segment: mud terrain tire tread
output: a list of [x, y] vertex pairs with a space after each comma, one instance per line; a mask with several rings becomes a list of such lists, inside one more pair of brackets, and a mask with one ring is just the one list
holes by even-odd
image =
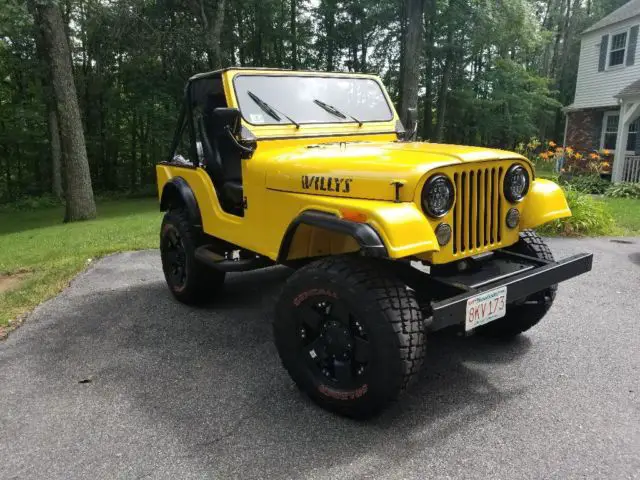
[[[351, 417], [362, 418], [373, 416], [398, 397], [401, 392], [406, 389], [423, 363], [426, 344], [424, 320], [420, 309], [412, 291], [388, 270], [381, 261], [348, 255], [342, 255], [323, 258], [308, 265], [295, 272], [288, 280], [276, 308], [277, 312], [274, 322], [274, 335], [280, 356], [284, 366], [301, 389], [323, 407]], [[383, 361], [395, 365], [397, 374], [392, 376], [387, 383], [383, 395], [372, 399], [370, 403], [365, 405], [360, 402], [338, 405], [326, 401], [306, 382], [299, 380], [300, 368], [293, 356], [286, 355], [295, 347], [287, 342], [287, 336], [282, 334], [283, 330], [290, 328], [290, 315], [283, 315], [283, 309], [292, 308], [288, 301], [300, 291], [299, 285], [309, 285], [309, 281], [316, 282], [319, 288], [336, 288], [347, 295], [356, 296], [359, 307], [355, 314], [370, 315], [378, 313], [377, 321], [386, 320], [385, 328], [393, 339], [394, 348], [379, 350], [375, 354], [385, 357]], [[388, 331], [388, 325], [393, 330]]]
[[198, 305], [208, 300], [224, 286], [225, 272], [215, 270], [204, 265], [195, 258], [195, 250], [200, 243], [200, 233], [191, 224], [188, 213], [185, 209], [171, 209], [164, 214], [161, 230], [160, 241], [162, 247], [162, 238], [167, 224], [174, 225], [182, 240], [185, 251], [187, 267], [187, 278], [185, 288], [181, 291], [177, 291], [167, 282], [169, 288], [174, 297], [182, 303], [189, 305]]

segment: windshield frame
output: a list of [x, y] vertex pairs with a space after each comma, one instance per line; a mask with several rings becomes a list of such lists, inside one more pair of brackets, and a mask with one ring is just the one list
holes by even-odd
[[[336, 79], [355, 79], [375, 82], [378, 86], [381, 94], [385, 101], [389, 110], [389, 118], [384, 120], [362, 120], [363, 125], [376, 124], [388, 124], [394, 121], [396, 117], [395, 109], [384, 86], [377, 77], [364, 74], [350, 74], [328, 73], [322, 74], [308, 73], [306, 74], [293, 71], [291, 73], [285, 72], [271, 73], [267, 72], [253, 73], [239, 72], [232, 77], [233, 93], [235, 102], [244, 122], [249, 125], [256, 128], [269, 127], [284, 127], [293, 126], [293, 124], [287, 122], [283, 123], [253, 123], [245, 117], [240, 104], [236, 82], [237, 79], [243, 77], [278, 77], [291, 78], [302, 77]], [[301, 126], [344, 125], [350, 125], [356, 123], [352, 120], [346, 121], [298, 122]]]

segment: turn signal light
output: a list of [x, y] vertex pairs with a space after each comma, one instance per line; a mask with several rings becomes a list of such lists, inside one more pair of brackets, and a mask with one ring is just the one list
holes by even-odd
[[361, 212], [352, 210], [342, 210], [341, 212], [343, 219], [359, 223], [366, 223], [368, 219], [367, 215]]

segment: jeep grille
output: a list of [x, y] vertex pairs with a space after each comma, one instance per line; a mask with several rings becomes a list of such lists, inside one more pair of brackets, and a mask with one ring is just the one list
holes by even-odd
[[453, 174], [456, 191], [456, 200], [453, 210], [453, 254], [464, 254], [480, 250], [488, 249], [499, 244], [502, 238], [502, 179], [504, 168], [495, 166], [485, 168], [471, 169]]

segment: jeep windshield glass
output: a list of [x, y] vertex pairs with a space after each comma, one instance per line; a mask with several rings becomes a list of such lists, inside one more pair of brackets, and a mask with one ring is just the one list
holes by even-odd
[[[251, 97], [255, 95], [269, 105], [286, 108], [286, 112], [300, 124], [345, 123], [354, 123], [354, 117], [363, 123], [389, 121], [393, 119], [393, 113], [379, 84], [371, 79], [354, 77], [265, 75], [240, 75], [234, 77], [234, 85], [239, 107], [245, 120], [252, 125], [265, 125], [288, 124], [289, 120], [279, 115], [279, 120], [264, 111]], [[349, 112], [343, 118], [328, 110], [318, 106], [316, 99], [322, 99], [322, 102], [333, 107], [341, 112]]]

